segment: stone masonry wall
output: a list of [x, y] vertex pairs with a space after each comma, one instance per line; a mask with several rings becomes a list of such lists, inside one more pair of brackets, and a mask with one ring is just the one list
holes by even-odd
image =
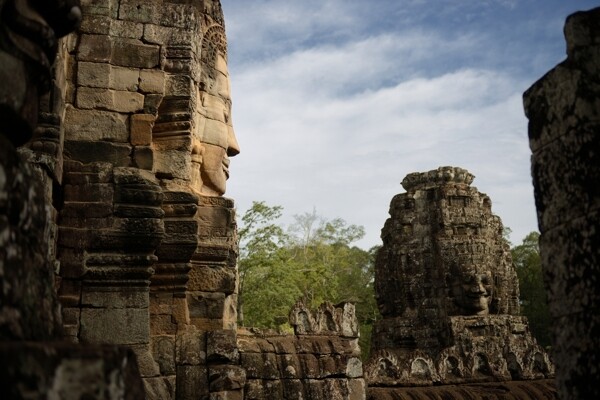
[[354, 307], [350, 302], [336, 306], [326, 303], [313, 312], [302, 303], [298, 302], [290, 312], [290, 323], [295, 327], [295, 335], [285, 335], [253, 330], [239, 331], [237, 340], [240, 356], [240, 365], [245, 374], [244, 400], [262, 400], [275, 399], [298, 400], [304, 399], [319, 400], [365, 400], [365, 386], [358, 342], [358, 324], [354, 314]]
[[550, 310], [553, 321], [553, 352], [557, 367], [557, 385], [562, 399], [588, 399], [600, 397], [600, 388], [596, 383], [600, 378], [600, 335], [600, 288], [598, 284], [600, 273], [600, 158], [600, 9], [596, 8], [586, 12], [578, 12], [568, 17], [564, 29], [567, 45], [567, 58], [529, 88], [524, 95], [525, 112], [529, 120], [529, 138], [532, 155], [532, 172], [540, 233], [540, 250]]

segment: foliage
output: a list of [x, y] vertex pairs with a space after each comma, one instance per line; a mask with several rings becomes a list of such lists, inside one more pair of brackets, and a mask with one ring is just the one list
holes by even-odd
[[262, 202], [255, 202], [242, 216], [239, 233], [240, 243], [239, 271], [240, 275], [240, 290], [238, 306], [238, 313], [241, 325], [279, 329], [286, 328], [288, 313], [297, 299], [301, 297], [314, 309], [326, 300], [335, 304], [345, 301], [355, 302], [358, 320], [361, 326], [361, 343], [364, 355], [368, 353], [371, 326], [378, 315], [373, 289], [374, 269], [373, 265], [375, 249], [366, 251], [351, 244], [364, 236], [364, 227], [349, 225], [342, 219], [325, 220], [314, 211], [294, 216], [294, 222], [285, 231], [278, 222], [283, 208], [277, 206], [269, 206]]
[[512, 256], [516, 269], [519, 281], [520, 290], [521, 310], [522, 314], [528, 318], [531, 330], [540, 345], [545, 346], [550, 346], [550, 319], [543, 279], [539, 249], [539, 232], [531, 232], [523, 239], [522, 244], [516, 246], [511, 249]]

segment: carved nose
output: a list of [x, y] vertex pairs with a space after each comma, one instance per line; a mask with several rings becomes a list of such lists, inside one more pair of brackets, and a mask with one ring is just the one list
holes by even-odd
[[232, 157], [238, 155], [240, 152], [240, 148], [237, 139], [233, 130], [231, 127], [229, 127], [228, 138], [227, 156]]
[[485, 289], [481, 281], [477, 281], [471, 286], [470, 291], [475, 294], [480, 294], [485, 293]]

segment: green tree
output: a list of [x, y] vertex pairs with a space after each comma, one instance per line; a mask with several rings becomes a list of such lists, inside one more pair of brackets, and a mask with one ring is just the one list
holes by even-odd
[[288, 314], [285, 306], [296, 299], [299, 293], [290, 283], [289, 275], [291, 271], [286, 270], [285, 255], [282, 251], [288, 238], [284, 231], [276, 222], [281, 216], [282, 206], [269, 206], [264, 203], [255, 201], [241, 218], [241, 226], [238, 232], [240, 251], [238, 261], [239, 277], [238, 318], [241, 325], [274, 327], [276, 319]]
[[539, 232], [531, 232], [525, 237], [520, 245], [514, 246], [511, 250], [513, 261], [515, 265], [519, 281], [520, 290], [521, 310], [522, 314], [528, 318], [532, 333], [536, 338], [539, 344], [543, 346], [549, 346], [551, 342], [549, 329], [551, 321], [547, 303], [546, 293], [543, 281], [543, 275], [539, 250]]
[[239, 260], [240, 284], [239, 309], [240, 325], [273, 328], [284, 328], [289, 310], [298, 298], [303, 297], [313, 309], [326, 300], [335, 304], [345, 301], [355, 302], [357, 316], [361, 329], [361, 343], [364, 355], [368, 353], [371, 327], [378, 314], [373, 290], [374, 272], [373, 264], [375, 248], [368, 252], [351, 244], [364, 236], [364, 227], [350, 225], [341, 219], [325, 220], [314, 211], [294, 216], [294, 223], [285, 231], [278, 223], [282, 211], [281, 207], [271, 207], [262, 202], [256, 202], [243, 215], [240, 226], [240, 255]]

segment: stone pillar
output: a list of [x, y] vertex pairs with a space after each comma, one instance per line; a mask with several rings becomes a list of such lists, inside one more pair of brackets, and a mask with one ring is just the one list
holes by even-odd
[[205, 336], [206, 356], [202, 366], [206, 372], [208, 387], [206, 394], [218, 398], [242, 399], [246, 373], [238, 366], [239, 360], [237, 341], [237, 287], [238, 283], [237, 264], [237, 235], [234, 204], [232, 200], [222, 197], [200, 196], [196, 218], [198, 222], [198, 246], [193, 256], [187, 295], [191, 325]]
[[540, 233], [540, 247], [550, 310], [553, 321], [553, 345], [552, 350], [557, 367], [556, 381], [562, 399], [588, 399], [600, 397], [600, 387], [596, 384], [600, 379], [600, 311], [600, 225], [600, 47], [600, 7], [586, 12], [578, 12], [568, 17], [564, 31], [567, 44], [567, 59], [558, 65], [524, 93], [525, 112], [529, 120], [529, 136], [532, 153], [532, 172]]
[[[83, 20], [77, 35], [70, 41], [66, 72], [64, 131], [64, 173], [59, 228], [58, 255], [61, 265], [61, 282], [59, 294], [63, 307], [64, 324], [67, 337], [78, 342], [128, 345], [135, 351], [142, 377], [157, 376], [159, 371], [150, 354], [149, 287], [157, 257], [155, 253], [164, 235], [163, 191], [153, 171], [153, 152], [150, 146], [152, 127], [156, 114], [153, 103], [164, 91], [164, 74], [161, 68], [161, 46], [143, 37], [148, 4], [132, 1], [103, 0], [83, 3]], [[160, 9], [152, 2], [152, 9]]]

